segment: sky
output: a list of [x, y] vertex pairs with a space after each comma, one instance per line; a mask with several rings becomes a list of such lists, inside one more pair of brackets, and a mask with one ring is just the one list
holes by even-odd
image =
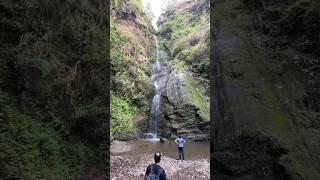
[[[157, 30], [157, 27], [156, 23], [159, 17], [162, 13], [162, 9], [163, 5], [165, 2], [165, 0], [142, 0], [142, 3], [145, 8], [147, 6], [145, 5], [149, 2], [151, 6], [151, 9], [152, 11], [155, 16], [156, 17], [152, 20], [152, 24]], [[180, 1], [182, 0], [178, 0], [178, 2]]]

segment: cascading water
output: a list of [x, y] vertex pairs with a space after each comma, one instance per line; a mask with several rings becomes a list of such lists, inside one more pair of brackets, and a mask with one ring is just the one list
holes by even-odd
[[160, 78], [161, 72], [161, 66], [159, 58], [160, 58], [159, 50], [159, 46], [158, 41], [156, 36], [154, 36], [156, 44], [156, 51], [157, 55], [156, 58], [156, 62], [153, 66], [153, 70], [151, 78], [152, 83], [153, 81], [154, 86], [154, 90], [155, 94], [153, 98], [151, 106], [149, 130], [150, 132], [145, 134], [145, 138], [148, 139], [152, 139], [156, 140], [159, 139], [157, 135], [158, 128], [158, 124], [160, 112], [160, 96], [162, 88], [161, 82], [159, 78]]

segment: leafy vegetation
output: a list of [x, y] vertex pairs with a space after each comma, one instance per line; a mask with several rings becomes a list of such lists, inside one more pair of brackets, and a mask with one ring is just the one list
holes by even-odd
[[112, 93], [111, 98], [110, 108], [111, 118], [111, 122], [110, 135], [112, 140], [114, 137], [125, 134], [125, 133], [130, 132], [133, 128], [133, 115], [137, 110], [138, 109], [133, 106], [126, 100]]
[[105, 151], [100, 153], [98, 149], [105, 146], [106, 133], [107, 129], [105, 100], [106, 96], [106, 89], [105, 85], [107, 77], [106, 71], [108, 59], [107, 44], [107, 4], [100, 2], [94, 2], [86, 0], [72, 1], [52, 1], [48, 0], [40, 1], [35, 0], [27, 1], [19, 0], [0, 2], [0, 32], [0, 72], [1, 130], [1, 148], [5, 148], [1, 153], [0, 178], [35, 179], [39, 178], [54, 179], [72, 179], [83, 176], [82, 169], [96, 168], [103, 177], [103, 158]]
[[70, 140], [65, 139], [56, 131], [52, 128], [52, 124], [45, 123], [39, 121], [37, 116], [29, 113], [22, 113], [16, 110], [13, 106], [10, 105], [2, 106], [2, 111], [0, 120], [3, 125], [0, 129], [2, 133], [0, 134], [1, 149], [0, 160], [7, 163], [1, 163], [1, 178], [18, 178], [23, 177], [27, 179], [47, 178], [50, 179], [68, 179], [71, 177], [81, 176], [80, 172], [82, 167], [83, 169], [86, 162], [94, 157], [94, 154], [92, 150], [84, 144], [76, 141], [76, 139]]
[[[131, 98], [139, 95], [148, 93], [145, 88], [149, 86], [149, 82], [147, 74], [149, 70], [147, 66], [148, 61], [147, 57], [148, 57], [147, 51], [139, 41], [137, 37], [132, 36], [131, 32], [121, 32], [117, 29], [117, 25], [113, 22], [111, 25], [111, 70], [112, 78], [111, 83], [112, 89], [117, 91], [121, 95], [127, 98]], [[144, 106], [148, 105], [146, 101], [140, 103], [145, 103]], [[145, 56], [141, 56], [142, 53]]]
[[200, 1], [185, 1], [177, 5], [170, 7], [164, 15], [163, 19], [160, 24], [159, 37], [160, 35], [160, 47], [165, 50], [170, 50], [171, 54], [171, 58], [170, 63], [173, 69], [184, 75], [182, 82], [185, 90], [185, 95], [192, 105], [198, 109], [198, 115], [205, 121], [209, 121], [209, 102], [206, 96], [206, 89], [208, 89], [209, 71], [209, 56], [210, 52], [209, 37], [209, 1], [198, 0]]
[[111, 10], [113, 7], [115, 9], [124, 11], [126, 6], [125, 2], [126, 3], [124, 0], [111, 0], [110, 3]]
[[144, 9], [142, 4], [140, 0], [130, 0], [129, 3], [129, 4], [128, 8], [137, 11], [135, 12], [144, 13]]
[[[209, 13], [202, 9], [201, 7], [208, 3], [207, 1], [200, 1], [196, 4], [200, 5], [193, 11], [199, 11], [200, 16], [196, 16], [188, 15], [193, 12], [185, 12], [180, 10], [176, 8], [171, 8], [170, 12], [174, 12], [174, 16], [170, 16], [162, 23], [160, 27], [159, 34], [165, 37], [160, 42], [160, 46], [165, 49], [170, 49], [173, 59], [176, 58], [186, 62], [190, 65], [195, 65], [195, 70], [199, 70], [204, 74], [209, 74]], [[207, 65], [207, 67], [203, 66]]]
[[[155, 61], [155, 44], [153, 35], [150, 33], [154, 31], [150, 21], [144, 12], [144, 10], [140, 0], [130, 0], [124, 9], [117, 9], [117, 7], [112, 7], [116, 12], [111, 17], [111, 30], [110, 34], [111, 52], [111, 89], [113, 92], [111, 100], [111, 138], [116, 139], [125, 134], [133, 130], [134, 117], [137, 116], [148, 118], [149, 100], [152, 92], [149, 78], [150, 72], [150, 62]], [[120, 2], [115, 1], [114, 5]], [[139, 111], [135, 110], [139, 107]], [[120, 14], [126, 14], [123, 16]]]

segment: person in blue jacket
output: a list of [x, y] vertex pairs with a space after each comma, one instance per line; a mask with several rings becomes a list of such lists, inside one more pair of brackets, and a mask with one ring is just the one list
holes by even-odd
[[177, 137], [175, 141], [178, 146], [179, 158], [179, 160], [184, 160], [184, 146], [185, 140], [180, 136], [182, 135], [178, 135], [178, 139]]

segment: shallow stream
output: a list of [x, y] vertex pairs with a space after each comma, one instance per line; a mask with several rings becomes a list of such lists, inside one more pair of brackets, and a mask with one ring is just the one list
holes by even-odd
[[[154, 141], [146, 140], [140, 139], [142, 140], [135, 140], [125, 142], [130, 145], [131, 149], [130, 150], [126, 152], [116, 153], [112, 153], [113, 155], [134, 156], [132, 157], [137, 156], [144, 154], [148, 154], [158, 152], [166, 152], [165, 156], [177, 159], [178, 157], [178, 149], [176, 144], [174, 141], [170, 141], [165, 143], [161, 143], [158, 141]], [[186, 160], [191, 160], [210, 159], [210, 143], [208, 142], [194, 142], [186, 140], [184, 151], [185, 159]]]

